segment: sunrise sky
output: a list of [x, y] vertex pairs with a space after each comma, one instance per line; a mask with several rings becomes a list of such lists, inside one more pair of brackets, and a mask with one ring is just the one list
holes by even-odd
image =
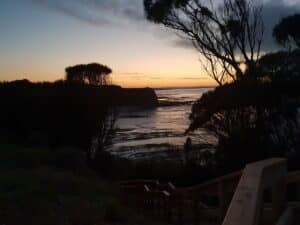
[[[95, 62], [105, 64], [113, 69], [113, 82], [126, 87], [137, 87], [206, 86], [214, 84], [201, 69], [197, 52], [182, 42], [171, 32], [162, 27], [147, 22], [144, 18], [142, 0], [1, 0], [0, 7], [0, 80], [11, 80], [27, 78], [33, 81], [52, 81], [64, 78], [64, 68], [75, 64]], [[271, 50], [278, 48], [272, 40], [270, 29], [284, 16], [300, 11], [300, 0], [270, 0], [265, 3], [264, 17], [267, 28], [264, 49]]]

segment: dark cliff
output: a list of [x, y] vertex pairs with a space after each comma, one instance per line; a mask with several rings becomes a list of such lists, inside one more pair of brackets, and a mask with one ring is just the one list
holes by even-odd
[[111, 99], [114, 101], [115, 105], [120, 106], [136, 106], [149, 107], [153, 107], [158, 105], [158, 100], [156, 94], [154, 90], [150, 88], [123, 88], [117, 87], [115, 90], [110, 93], [112, 97]]

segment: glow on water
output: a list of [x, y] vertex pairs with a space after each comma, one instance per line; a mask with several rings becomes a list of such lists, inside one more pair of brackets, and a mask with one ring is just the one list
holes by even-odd
[[[122, 108], [119, 113], [118, 119], [116, 123], [117, 131], [116, 135], [113, 141], [113, 145], [109, 150], [115, 154], [119, 154], [125, 157], [134, 155], [133, 152], [136, 153], [142, 152], [147, 153], [147, 151], [150, 153], [164, 151], [168, 148], [181, 149], [186, 139], [184, 133], [189, 125], [189, 115], [191, 111], [192, 102], [200, 98], [203, 93], [210, 89], [204, 88], [196, 88], [194, 89], [174, 89], [156, 90], [156, 93], [162, 106], [151, 109], [145, 109], [129, 107], [130, 108]], [[192, 135], [193, 141], [205, 143], [215, 142], [213, 137], [202, 130]]]

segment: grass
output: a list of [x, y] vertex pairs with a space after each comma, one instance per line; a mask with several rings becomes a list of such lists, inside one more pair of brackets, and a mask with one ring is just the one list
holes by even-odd
[[123, 218], [121, 205], [117, 199], [109, 184], [108, 184], [87, 167], [84, 155], [78, 150], [70, 148], [63, 148], [57, 149], [22, 147], [10, 144], [0, 144], [0, 224], [12, 225], [16, 224], [29, 225], [45, 225], [50, 224], [60, 225], [76, 224], [84, 225], [101, 224], [105, 221], [121, 221]]

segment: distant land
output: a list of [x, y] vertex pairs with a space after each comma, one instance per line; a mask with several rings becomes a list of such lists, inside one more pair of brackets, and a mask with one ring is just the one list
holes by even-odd
[[215, 85], [210, 85], [206, 86], [194, 86], [190, 87], [192, 86], [185, 87], [179, 86], [175, 87], [177, 86], [173, 87], [161, 87], [157, 88], [153, 87], [154, 90], [163, 90], [178, 89], [190, 89], [205, 88], [214, 88], [218, 86]]

